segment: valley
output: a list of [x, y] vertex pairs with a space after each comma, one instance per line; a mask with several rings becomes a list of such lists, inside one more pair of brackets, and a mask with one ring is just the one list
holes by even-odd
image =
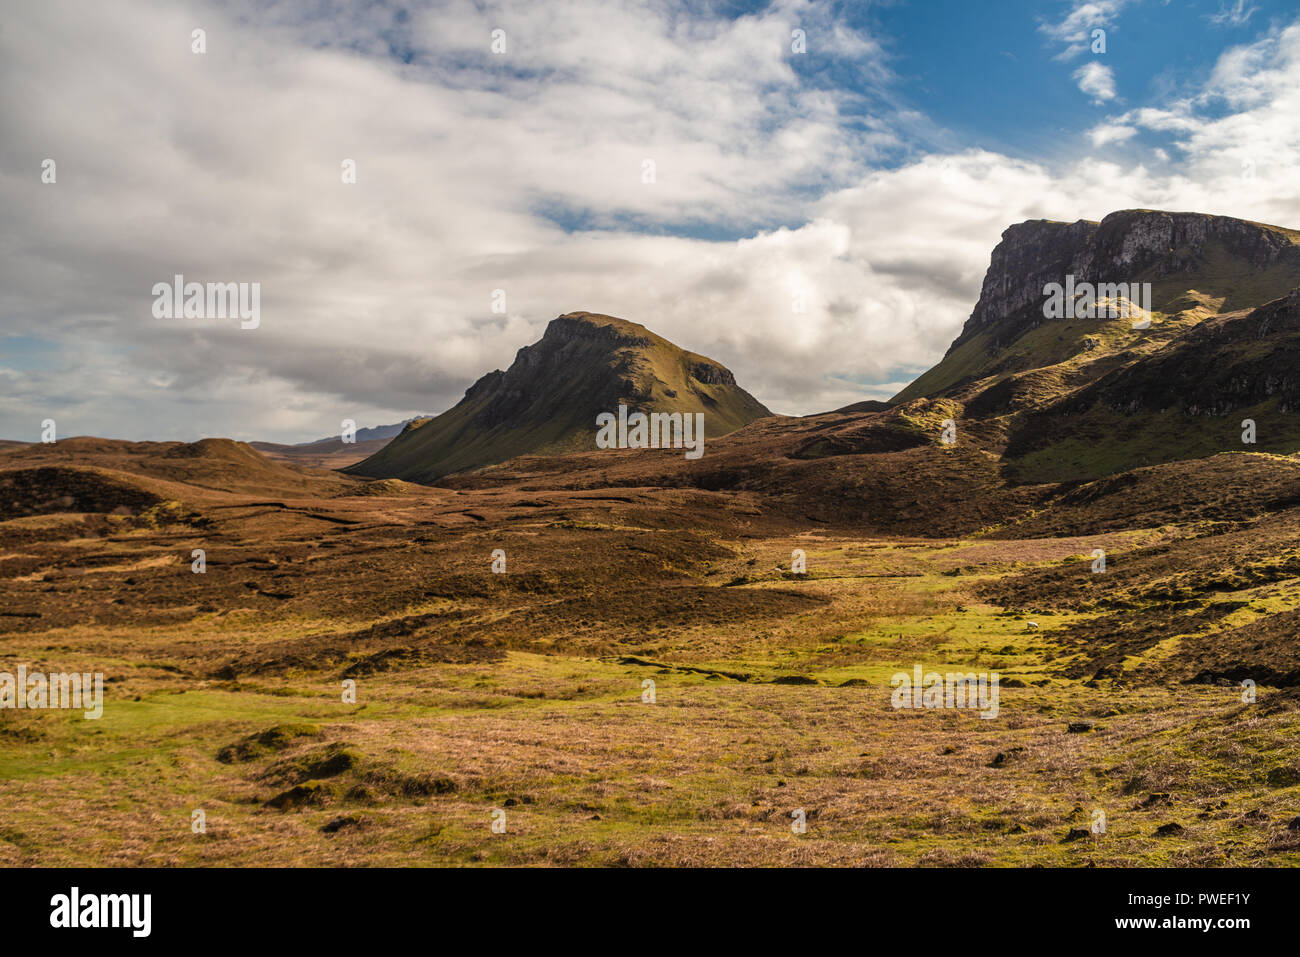
[[[4, 665], [105, 673], [104, 718], [50, 711], [0, 711], [0, 857], [6, 864], [437, 865], [1271, 865], [1300, 863], [1296, 730], [1300, 669], [1291, 624], [1300, 614], [1295, 516], [1300, 465], [1273, 456], [1221, 455], [1199, 502], [1192, 485], [1158, 473], [1127, 487], [1086, 486], [1004, 523], [938, 535], [900, 532], [815, 522], [746, 492], [638, 486], [594, 490], [499, 476], [489, 488], [443, 489], [271, 466], [251, 477], [238, 444], [211, 442], [186, 457], [194, 484], [138, 487], [179, 496], [143, 506], [28, 516], [0, 522], [0, 649]], [[919, 663], [927, 670], [995, 671], [1002, 677], [997, 719], [962, 710], [894, 710], [890, 677]], [[617, 452], [627, 470], [681, 466], [678, 452]], [[101, 447], [105, 461], [133, 460], [141, 473], [159, 456]], [[1146, 503], [1177, 483], [1184, 495], [1163, 513]], [[917, 507], [936, 516], [950, 510], [942, 499], [922, 494]], [[1240, 676], [1258, 678], [1258, 702], [1243, 704]], [[191, 572], [192, 549], [206, 549], [206, 573]], [[494, 549], [507, 554], [506, 574], [492, 572]], [[804, 551], [806, 574], [791, 572], [793, 550]], [[1096, 548], [1107, 552], [1107, 572], [1092, 572]], [[791, 831], [794, 810], [806, 812], [806, 832]], [[192, 832], [193, 811], [204, 811], [205, 832]]]
[[[1095, 223], [1024, 222], [1006, 229], [970, 318], [942, 361], [894, 396], [803, 417], [772, 414], [721, 365], [623, 319], [584, 311], [562, 314], [505, 369], [485, 374], [445, 413], [295, 446], [230, 441], [137, 442], [82, 436], [45, 443], [0, 442], [0, 673], [103, 675], [102, 714], [0, 707], [0, 863], [24, 865], [999, 866], [1272, 866], [1300, 864], [1300, 434], [1296, 344], [1300, 335], [1300, 233], [1223, 217], [1126, 209]], [[1043, 288], [1077, 277], [1090, 284], [1139, 283], [1150, 318], [1047, 319]], [[638, 422], [704, 421], [688, 448], [599, 448], [628, 409]]]

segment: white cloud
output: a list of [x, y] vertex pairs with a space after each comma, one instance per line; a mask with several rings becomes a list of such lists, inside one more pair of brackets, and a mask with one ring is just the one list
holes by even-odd
[[[738, 20], [683, 19], [654, 3], [575, 2], [560, 8], [453, 3], [414, 12], [402, 22], [403, 64], [378, 42], [402, 7], [373, 6], [353, 21], [348, 6], [324, 7], [319, 21], [296, 22], [294, 6], [166, 9], [126, 0], [109, 10], [55, 2], [25, 9], [0, 35], [0, 97], [7, 246], [0, 291], [6, 335], [55, 337], [69, 354], [89, 349], [134, 366], [172, 372], [165, 390], [105, 381], [29, 396], [41, 375], [24, 376], [30, 401], [6, 395], [4, 432], [30, 434], [32, 415], [56, 405], [88, 431], [141, 434], [194, 422], [190, 400], [209, 404], [203, 427], [226, 431], [267, 427], [275, 434], [329, 428], [342, 407], [358, 420], [447, 407], [480, 374], [508, 362], [555, 314], [580, 307], [644, 313], [649, 300], [624, 288], [676, 288], [661, 263], [736, 246], [634, 234], [634, 229], [752, 234], [775, 221], [799, 220], [816, 194], [857, 180], [865, 165], [896, 144], [891, 124], [871, 117], [850, 132], [838, 116], [839, 94], [800, 82], [791, 65], [790, 30], [807, 31], [809, 55], [848, 57], [869, 84], [886, 77], [883, 54], [870, 38], [851, 35], [815, 6], [792, 1]], [[149, 289], [179, 271], [193, 280], [261, 281], [264, 321], [256, 333], [151, 319]], [[252, 414], [220, 414], [233, 396], [260, 394], [273, 385], [283, 397]], [[38, 166], [46, 155], [58, 160], [58, 184], [41, 185]], [[509, 54], [495, 58], [488, 47], [495, 27], [506, 29]], [[207, 30], [208, 53], [190, 52], [190, 30], [199, 23]], [[491, 291], [506, 289], [508, 316], [489, 313]], [[340, 184], [342, 159], [357, 160], [358, 184]], [[657, 163], [655, 183], [642, 183], [643, 160]], [[131, 410], [104, 422], [111, 406]]]
[[1246, 5], [1246, 0], [1235, 0], [1235, 3], [1227, 4], [1221, 2], [1219, 12], [1209, 17], [1210, 21], [1217, 25], [1226, 25], [1236, 27], [1245, 26], [1258, 8]]
[[1054, 41], [1066, 45], [1057, 58], [1067, 60], [1091, 49], [1093, 40], [1093, 31], [1097, 29], [1108, 30], [1113, 26], [1119, 14], [1127, 4], [1129, 0], [1076, 0], [1067, 14], [1061, 21], [1040, 23], [1040, 31]]
[[1098, 148], [1111, 143], [1122, 142], [1135, 136], [1138, 132], [1136, 127], [1117, 124], [1101, 124], [1089, 131], [1089, 138], [1093, 146]]
[[1219, 58], [1205, 87], [1196, 94], [1158, 108], [1135, 109], [1112, 119], [1113, 123], [1133, 126], [1169, 137], [1169, 146], [1182, 156], [1181, 174], [1195, 195], [1204, 196], [1206, 202], [1222, 203], [1216, 192], [1231, 199], [1236, 206], [1253, 208], [1252, 218], [1294, 226], [1300, 225], [1300, 158], [1300, 23], [1271, 31], [1256, 42], [1227, 49]]
[[[367, 425], [449, 407], [478, 375], [504, 366], [558, 314], [580, 308], [620, 315], [731, 366], [744, 386], [778, 412], [812, 412], [887, 393], [941, 357], [973, 306], [992, 248], [1007, 225], [1029, 218], [1095, 219], [1124, 206], [1183, 208], [1300, 226], [1300, 28], [1292, 27], [1226, 53], [1198, 95], [1117, 115], [1077, 134], [1110, 157], [1119, 143], [1137, 159], [1077, 157], [1048, 165], [977, 149], [886, 164], [915, 118], [876, 103], [850, 123], [840, 95], [803, 80], [789, 62], [789, 29], [807, 29], [810, 57], [821, 47], [850, 60], [886, 93], [890, 78], [876, 42], [838, 27], [815, 5], [791, 2], [737, 21], [688, 20], [631, 0], [554, 8], [453, 5], [402, 19], [397, 4], [320, 6], [321, 18], [301, 23], [293, 6], [160, 8], [126, 0], [102, 9], [52, 0], [9, 17], [0, 36], [0, 198], [5, 214], [0, 272], [0, 351], [26, 339], [55, 342], [53, 355], [0, 357], [0, 435], [34, 438], [42, 417], [56, 416], [61, 435], [301, 439], [329, 433], [346, 417]], [[262, 282], [262, 328], [152, 319], [150, 287], [179, 271], [191, 279]], [[1160, 139], [1157, 173], [1144, 165], [1132, 130]], [[502, 25], [513, 52], [501, 61], [487, 51], [491, 28]], [[58, 185], [39, 184], [42, 158], [58, 159]], [[189, 53], [189, 31], [208, 29], [208, 54]], [[341, 159], [357, 160], [359, 183], [339, 183]], [[489, 311], [495, 288], [507, 290], [507, 315]], [[657, 183], [641, 183], [642, 159], [656, 159]]]
[[1101, 103], [1114, 99], [1116, 95], [1116, 89], [1113, 71], [1109, 66], [1095, 61], [1090, 61], [1074, 72], [1073, 77], [1081, 91], [1092, 98], [1095, 103]]

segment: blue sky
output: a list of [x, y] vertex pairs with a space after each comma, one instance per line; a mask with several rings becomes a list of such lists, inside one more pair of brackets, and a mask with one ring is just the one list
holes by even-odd
[[[961, 142], [1032, 158], [1051, 151], [1061, 133], [1077, 130], [1077, 123], [1063, 119], [1086, 109], [1101, 118], [1108, 108], [1081, 95], [1070, 67], [1095, 55], [1089, 54], [1064, 62], [1057, 59], [1065, 46], [1044, 33], [1043, 27], [1062, 20], [1070, 5], [1008, 0], [996, 3], [942, 4], [942, 16], [932, 4], [901, 4], [874, 9], [871, 15], [884, 35], [892, 38], [893, 67], [903, 81], [907, 102]], [[1218, 3], [1190, 2], [1137, 4], [1124, 10], [1106, 30], [1107, 52], [1094, 58], [1112, 67], [1119, 100], [1139, 102], [1160, 94], [1160, 87], [1203, 83], [1232, 31], [1209, 21]], [[1250, 20], [1261, 26], [1270, 5], [1280, 14], [1285, 4], [1261, 4]]]
[[[797, 0], [738, 5], [660, 0], [294, 2], [290, 0], [123, 0], [110, 6], [51, 0], [14, 9], [0, 35], [0, 236], [0, 436], [33, 439], [50, 416], [64, 435], [192, 439], [208, 435], [296, 442], [332, 433], [346, 417], [368, 426], [450, 407], [481, 374], [503, 367], [559, 313], [583, 309], [623, 316], [732, 367], [741, 383], [775, 411], [800, 415], [891, 394], [941, 357], [973, 306], [992, 249], [1005, 227], [1028, 218], [1095, 219], [1128, 207], [1192, 209], [1300, 227], [1300, 10], [1269, 0], [825, 3]], [[195, 281], [260, 282], [263, 306], [258, 329], [153, 317], [150, 287], [179, 273]], [[357, 183], [340, 182], [342, 160], [356, 161]], [[57, 183], [41, 182], [43, 160], [57, 160]], [[1090, 50], [1091, 30], [1106, 30], [1105, 53]], [[193, 29], [206, 30], [206, 50], [193, 52]], [[790, 49], [793, 30], [805, 34], [806, 53]]]
[[[1220, 0], [1183, 0], [1179, 2], [1051, 3], [1017, 0], [993, 2], [930, 2], [839, 5], [842, 20], [879, 37], [892, 76], [889, 92], [896, 105], [919, 113], [932, 125], [889, 162], [901, 165], [920, 151], [976, 146], [1031, 160], [1052, 160], [1069, 152], [1082, 118], [1104, 119], [1118, 105], [1144, 105], [1180, 95], [1194, 96], [1203, 87], [1224, 50], [1294, 22], [1298, 8], [1285, 0], [1225, 3]], [[1065, 56], [1071, 45], [1051, 33], [1076, 9], [1114, 7], [1114, 12], [1096, 17], [1094, 26], [1105, 31], [1106, 53]], [[869, 111], [879, 88], [859, 82], [855, 69], [842, 67], [832, 58], [811, 56], [806, 62], [794, 61], [797, 70], [821, 81], [862, 93]], [[1115, 97], [1100, 103], [1080, 90], [1075, 69], [1091, 60], [1106, 66], [1114, 77]], [[1140, 149], [1163, 145], [1166, 139], [1147, 132], [1129, 144]]]

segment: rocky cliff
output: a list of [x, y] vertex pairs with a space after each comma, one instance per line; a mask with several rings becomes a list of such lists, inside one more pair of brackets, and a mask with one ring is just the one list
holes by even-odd
[[1132, 334], [1127, 321], [1062, 322], [1044, 317], [1044, 286], [1073, 276], [1075, 283], [1152, 283], [1154, 321], [1173, 320], [1172, 325], [1151, 331], [1144, 340], [1157, 341], [1210, 316], [1258, 306], [1284, 295], [1300, 283], [1300, 231], [1220, 216], [1146, 210], [1126, 210], [1110, 214], [1100, 222], [1029, 221], [1008, 227], [992, 254], [978, 302], [941, 363], [900, 392], [895, 403], [923, 396], [956, 395], [990, 377], [1006, 376], [1055, 365], [1085, 353], [1093, 360], [1137, 346], [1142, 338]]

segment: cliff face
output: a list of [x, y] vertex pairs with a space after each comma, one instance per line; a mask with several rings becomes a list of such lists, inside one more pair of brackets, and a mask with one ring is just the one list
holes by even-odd
[[1090, 240], [1097, 232], [1098, 224], [1081, 220], [1071, 224], [1040, 220], [1013, 225], [1003, 232], [1001, 241], [994, 250], [983, 283], [980, 297], [961, 333], [949, 348], [949, 353], [978, 333], [1004, 318], [1042, 303], [1044, 284], [1058, 281], [1072, 270]]
[[1148, 279], [1195, 272], [1217, 243], [1243, 269], [1263, 270], [1288, 256], [1295, 262], [1297, 234], [1293, 231], [1232, 218], [1194, 213], [1176, 213], [1138, 210], [1113, 213], [1102, 220], [1084, 248], [1076, 265], [1076, 272], [1090, 278], [1124, 270], [1146, 271]]
[[[1110, 214], [1098, 223], [1033, 221], [1010, 226], [993, 252], [978, 303], [942, 361], [894, 397], [893, 408], [906, 417], [928, 402], [941, 400], [1013, 481], [1044, 482], [1089, 479], [1143, 466], [1234, 451], [1294, 452], [1300, 449], [1300, 231], [1236, 219], [1196, 213], [1128, 210]], [[1046, 318], [1046, 284], [1076, 285], [1150, 283], [1149, 323], [1134, 324], [1131, 318]], [[1252, 441], [1242, 441], [1247, 418], [1256, 424]]]
[[348, 470], [362, 475], [430, 482], [447, 474], [497, 463], [518, 455], [594, 449], [596, 416], [625, 404], [633, 411], [704, 412], [706, 437], [725, 435], [770, 412], [736, 384], [733, 374], [717, 361], [683, 350], [640, 325], [612, 317], [588, 313], [572, 313], [553, 319], [538, 342], [520, 349], [508, 370], [488, 373], [468, 389], [463, 400], [447, 412], [407, 430], [382, 451]]
[[977, 304], [941, 363], [900, 392], [895, 403], [925, 396], [956, 395], [990, 376], [1005, 376], [1056, 365], [1084, 352], [1093, 360], [1134, 345], [1133, 337], [1122, 334], [1129, 322], [1060, 322], [1043, 316], [1044, 286], [1073, 276], [1076, 283], [1152, 283], [1155, 320], [1170, 318], [1183, 322], [1256, 306], [1285, 295], [1300, 282], [1300, 232], [1222, 216], [1129, 209], [1109, 215], [1100, 222], [1063, 223], [1039, 220], [1009, 226], [993, 253]]

